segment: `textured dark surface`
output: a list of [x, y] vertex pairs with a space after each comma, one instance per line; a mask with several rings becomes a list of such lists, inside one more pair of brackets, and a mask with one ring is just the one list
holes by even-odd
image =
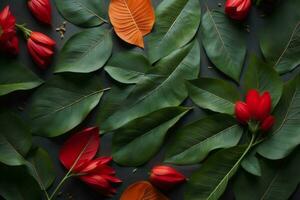
[[[71, 35], [77, 32], [80, 29], [67, 22], [67, 30], [64, 41], [60, 39], [59, 34], [55, 32], [55, 28], [61, 25], [64, 20], [58, 13], [53, 2], [53, 23], [52, 27], [43, 26], [33, 18], [26, 7], [26, 0], [0, 0], [0, 6], [1, 10], [8, 3], [11, 7], [12, 11], [16, 17], [19, 24], [26, 23], [28, 27], [34, 30], [46, 33], [57, 41], [57, 52]], [[149, 169], [154, 165], [159, 163], [163, 157], [163, 149], [160, 154], [151, 160], [147, 165], [140, 167], [133, 173], [134, 168], [127, 168], [116, 166], [117, 174], [124, 182], [118, 189], [118, 194], [111, 199], [119, 199], [121, 192], [129, 185], [135, 181], [147, 179]], [[89, 200], [106, 199], [89, 188], [78, 180], [72, 179], [67, 182], [63, 187], [61, 195], [59, 199]], [[53, 160], [58, 176], [54, 185], [56, 185], [64, 174], [66, 172], [59, 163], [58, 156], [59, 147], [66, 138], [68, 134], [51, 140], [40, 138], [35, 139], [35, 142], [48, 150]], [[259, 11], [253, 9], [249, 18], [245, 24], [250, 24], [250, 34], [248, 42], [248, 55], [252, 52], [259, 52], [257, 37], [255, 31], [260, 24]], [[32, 92], [17, 92], [4, 97], [0, 101], [1, 105], [7, 105], [8, 107], [20, 112], [28, 100]], [[26, 50], [26, 41], [21, 39], [20, 44], [21, 52], [17, 59], [33, 70], [38, 75], [45, 80], [52, 74], [53, 66], [46, 71], [39, 71], [32, 62]], [[226, 78], [212, 67], [211, 69], [212, 64], [208, 60], [202, 48], [201, 51], [201, 76]], [[110, 146], [111, 136], [110, 134], [101, 137], [101, 149], [98, 155], [110, 155], [111, 150]], [[196, 109], [179, 123], [179, 126], [184, 123], [194, 120], [206, 114], [203, 111]], [[183, 190], [184, 186], [180, 186], [167, 194], [172, 200], [183, 200]], [[134, 48], [123, 42], [114, 35], [114, 52]], [[200, 166], [189, 166], [187, 167], [179, 167], [178, 169], [188, 176]], [[80, 127], [84, 127], [93, 124], [93, 117], [99, 109], [98, 107], [85, 121]], [[234, 199], [230, 185], [221, 199], [226, 200], [230, 200]], [[100, 77], [106, 85], [110, 85], [111, 79], [101, 70], [98, 72]], [[220, 0], [209, 0], [208, 5], [212, 8], [217, 8], [219, 2], [224, 3]], [[294, 195], [293, 200], [300, 199], [300, 191]], [[162, 0], [152, 0], [155, 6]], [[205, 8], [204, 4], [201, 0], [203, 10]], [[191, 104], [188, 100], [185, 104]], [[111, 25], [104, 25], [109, 27]]]

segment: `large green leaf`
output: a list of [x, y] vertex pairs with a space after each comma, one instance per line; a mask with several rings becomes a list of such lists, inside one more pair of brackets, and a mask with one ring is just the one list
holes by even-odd
[[28, 158], [27, 158], [29, 162], [26, 164], [30, 173], [36, 180], [39, 184], [41, 189], [45, 191], [48, 187], [49, 188], [55, 179], [55, 173], [52, 161], [50, 157], [46, 151], [44, 149], [40, 148], [36, 148], [29, 154]]
[[223, 148], [227, 148], [235, 146], [239, 141], [243, 133], [243, 129], [237, 124], [235, 119], [227, 115], [223, 115], [213, 115], [199, 120], [185, 126], [176, 131], [172, 136], [172, 140], [169, 144], [166, 151], [166, 159], [164, 162], [183, 165], [190, 164], [196, 164], [203, 160], [210, 152], [216, 149]]
[[128, 166], [138, 166], [143, 164], [153, 157], [159, 150], [162, 145], [167, 132], [189, 109], [181, 107], [168, 107], [154, 112], [140, 118], [138, 118], [126, 124], [119, 129], [115, 130], [114, 133], [112, 145], [113, 157], [114, 161], [120, 164]]
[[261, 171], [261, 167], [258, 159], [256, 155], [257, 155], [256, 149], [253, 149], [252, 151], [247, 154], [241, 163], [241, 167], [242, 166], [244, 170], [253, 175], [257, 176], [261, 176], [262, 172]]
[[188, 82], [187, 87], [189, 92], [189, 96], [193, 101], [197, 105], [203, 108], [211, 110], [215, 112], [223, 113], [233, 115], [234, 111], [235, 102], [239, 100], [240, 96], [236, 87], [230, 83], [226, 81], [217, 79], [209, 78], [199, 78], [199, 79]]
[[284, 0], [286, 1], [281, 1], [271, 15], [265, 17], [264, 22], [261, 27], [259, 36], [260, 40], [260, 45], [263, 53], [268, 62], [270, 62], [279, 73], [284, 73], [289, 71], [297, 67], [300, 63], [299, 52], [300, 54], [300, 13], [297, 11], [300, 6], [300, 2], [293, 0]]
[[37, 91], [33, 96], [28, 109], [27, 112], [31, 120], [32, 129], [34, 134], [48, 137], [52, 137], [60, 135], [70, 130], [82, 122], [88, 114], [98, 103], [103, 93], [103, 90], [99, 82], [99, 78], [95, 76], [83, 74], [66, 74], [59, 76], [54, 76], [41, 87]]
[[0, 164], [0, 197], [2, 197], [6, 200], [42, 200], [41, 191], [38, 185], [34, 179], [28, 174], [25, 168], [26, 167], [9, 167], [5, 165]]
[[300, 89], [300, 74], [292, 80], [287, 83], [284, 87], [283, 95], [274, 111], [274, 115], [276, 119], [275, 125], [273, 129], [263, 143], [258, 146], [258, 153], [264, 157], [271, 159], [281, 159], [285, 157], [292, 151], [300, 144]]
[[133, 90], [128, 97], [123, 103], [119, 110], [114, 113], [106, 120], [102, 124], [102, 131], [107, 132], [118, 128], [132, 120], [148, 114], [154, 111], [165, 107], [174, 106], [178, 106], [187, 96], [187, 91], [185, 85], [185, 80], [195, 79], [198, 75], [200, 62], [198, 42], [194, 42], [189, 45], [175, 52], [161, 60], [153, 69], [149, 71], [147, 75], [133, 88]]
[[300, 181], [300, 170], [299, 172], [300, 165], [299, 154], [300, 153], [299, 149], [288, 160], [276, 162], [272, 161], [265, 160], [261, 160], [262, 172], [262, 177], [257, 177], [253, 176], [241, 170], [238, 174], [237, 178], [234, 183], [234, 187], [235, 195], [237, 200], [287, 200], [293, 193], [296, 189]]
[[109, 30], [98, 28], [94, 28], [78, 33], [71, 37], [63, 47], [59, 54], [58, 61], [55, 68], [55, 72], [73, 72], [86, 73], [94, 71], [104, 66], [111, 54], [112, 50], [112, 44], [111, 31]]
[[199, 171], [193, 174], [187, 185], [185, 196], [186, 200], [218, 200], [225, 190], [230, 179], [234, 175], [238, 169], [241, 161], [249, 149], [251, 145], [247, 146], [237, 146], [229, 149], [225, 149], [218, 152], [209, 158], [201, 167]]
[[177, 49], [185, 45], [192, 40], [198, 29], [200, 23], [201, 15], [201, 10], [200, 5], [198, 0], [165, 0], [156, 8], [156, 21], [154, 29], [152, 33], [146, 39], [146, 48], [151, 64], [166, 56]]
[[127, 84], [131, 84], [138, 83], [142, 79], [145, 74], [150, 68], [151, 65], [145, 56], [139, 53], [130, 51], [128, 52], [123, 52], [116, 55], [111, 58], [105, 68], [105, 71], [115, 80], [121, 83]]
[[55, 0], [55, 2], [56, 6], [60, 13], [65, 19], [74, 24], [79, 26], [86, 27], [91, 27], [100, 25], [105, 22], [105, 19], [103, 19], [103, 16], [107, 16], [106, 15], [104, 11], [107, 10], [105, 5], [104, 0], [63, 0]]
[[250, 89], [257, 89], [261, 92], [265, 91], [269, 91], [271, 95], [273, 108], [276, 106], [282, 94], [283, 87], [283, 83], [280, 77], [274, 69], [270, 66], [257, 58], [256, 56], [252, 55], [248, 68], [245, 74], [244, 81], [244, 85], [246, 92]]
[[29, 130], [23, 122], [15, 115], [11, 113], [5, 112], [0, 112], [0, 128], [1, 126], [0, 133], [0, 162], [4, 163], [4, 164], [13, 166], [26, 164], [24, 157], [28, 152], [31, 146], [31, 135]]
[[10, 60], [7, 58], [1, 57], [0, 60], [0, 72], [1, 70], [0, 77], [0, 96], [19, 90], [28, 90], [36, 87], [43, 83], [44, 82], [40, 79], [33, 73], [28, 69], [17, 62], [12, 60]]
[[246, 52], [246, 35], [241, 27], [240, 27], [231, 20], [224, 14], [218, 11], [210, 11], [208, 8], [202, 19], [201, 30], [201, 36], [203, 45], [206, 51], [207, 55], [215, 66], [221, 71], [238, 82], [243, 65]]

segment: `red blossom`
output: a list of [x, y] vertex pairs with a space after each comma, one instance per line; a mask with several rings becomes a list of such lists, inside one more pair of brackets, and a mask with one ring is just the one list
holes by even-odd
[[229, 15], [230, 18], [237, 20], [243, 20], [248, 14], [251, 8], [251, 0], [227, 0], [225, 6], [225, 11], [227, 15]]
[[186, 181], [186, 177], [179, 172], [173, 168], [169, 166], [164, 166], [160, 165], [162, 166], [156, 166], [152, 168], [151, 173], [149, 179], [152, 184], [159, 188], [163, 190], [169, 190], [175, 186]]
[[34, 61], [37, 65], [43, 69], [44, 69], [48, 66], [51, 61], [52, 57], [54, 53], [55, 41], [42, 33], [38, 32], [31, 32], [27, 42], [27, 46], [28, 50]]
[[3, 52], [14, 55], [18, 54], [19, 50], [19, 44], [17, 36], [16, 37], [15, 22], [16, 22], [15, 17], [11, 14], [9, 6], [6, 6], [0, 13], [0, 48]]
[[35, 17], [37, 19], [41, 22], [45, 24], [51, 24], [51, 4], [49, 0], [29, 0], [27, 4], [28, 4], [28, 7], [31, 12]]
[[265, 132], [269, 131], [271, 129], [275, 122], [275, 118], [274, 117], [270, 115], [271, 116], [269, 116], [266, 118], [265, 118], [260, 127], [261, 130]]
[[235, 108], [235, 114], [238, 121], [243, 124], [247, 124], [247, 123], [250, 119], [251, 116], [249, 110], [248, 105], [246, 103], [239, 101], [237, 103], [236, 101]]

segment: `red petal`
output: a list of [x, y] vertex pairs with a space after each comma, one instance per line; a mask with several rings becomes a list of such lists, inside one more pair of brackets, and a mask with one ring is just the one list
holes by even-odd
[[84, 129], [84, 130], [80, 132], [75, 134], [69, 138], [61, 148], [59, 157], [61, 162], [67, 169], [71, 169], [75, 162], [75, 165], [72, 171], [76, 172], [80, 172], [80, 169], [87, 163], [93, 159], [97, 152], [99, 147], [99, 129], [95, 127], [91, 127], [91, 128]]
[[103, 194], [107, 196], [111, 196], [116, 193], [116, 191], [112, 186], [108, 180], [101, 176], [97, 175], [93, 175], [91, 176], [81, 176], [80, 179], [84, 182], [96, 189], [100, 191]]
[[269, 92], [264, 92], [260, 99], [260, 101], [258, 105], [257, 104], [256, 113], [255, 119], [263, 121], [270, 113], [271, 111], [271, 97]]
[[27, 42], [27, 47], [29, 52], [32, 57], [32, 58], [37, 65], [42, 68], [45, 68], [47, 64], [45, 60], [41, 59], [37, 52], [34, 50], [33, 46], [34, 42], [29, 38]]
[[90, 173], [100, 167], [100, 168], [105, 165], [107, 165], [110, 161], [111, 163], [112, 157], [99, 157], [101, 158], [97, 158], [91, 161], [84, 166], [85, 167], [81, 169], [81, 173]]
[[38, 43], [42, 44], [47, 46], [54, 47], [56, 43], [55, 42], [54, 40], [42, 33], [38, 32], [31, 32], [30, 38], [35, 42]]
[[29, 9], [36, 18], [40, 21], [46, 24], [51, 24], [51, 5], [49, 1], [50, 0], [31, 0], [29, 1], [28, 2], [28, 7]]
[[236, 101], [235, 108], [235, 115], [237, 119], [240, 123], [246, 124], [250, 119], [250, 113], [248, 107], [248, 105], [246, 103], [239, 101], [237, 103]]
[[266, 132], [270, 130], [274, 124], [275, 123], [275, 119], [274, 117], [270, 115], [270, 116], [267, 117], [262, 123], [260, 127], [261, 130]]
[[257, 107], [260, 101], [260, 95], [258, 91], [254, 89], [252, 89], [248, 91], [246, 97], [246, 103], [248, 106], [249, 111], [251, 115], [251, 117], [254, 117], [257, 109]]

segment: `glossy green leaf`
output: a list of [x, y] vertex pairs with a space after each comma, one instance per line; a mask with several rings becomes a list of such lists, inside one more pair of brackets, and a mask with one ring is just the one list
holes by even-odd
[[127, 166], [138, 166], [143, 164], [153, 157], [159, 150], [162, 145], [167, 132], [189, 109], [181, 107], [170, 107], [161, 109], [142, 117], [129, 122], [120, 128], [114, 131], [112, 146], [113, 156], [114, 161], [120, 164]]
[[257, 177], [253, 176], [243, 171], [240, 171], [234, 184], [235, 196], [237, 200], [287, 200], [293, 193], [296, 189], [300, 181], [300, 173], [299, 169], [300, 167], [299, 152], [299, 148], [288, 160], [276, 162], [272, 161], [265, 160], [261, 160], [262, 172], [262, 177]]
[[55, 0], [55, 3], [58, 10], [63, 17], [70, 22], [76, 25], [83, 27], [89, 27], [98, 26], [104, 23], [105, 21], [104, 16], [106, 16], [105, 12], [106, 8], [105, 1], [93, 0]]
[[58, 61], [55, 68], [55, 72], [73, 72], [86, 73], [94, 71], [104, 66], [107, 61], [111, 55], [112, 51], [112, 44], [111, 31], [109, 30], [98, 28], [94, 28], [76, 34], [69, 39], [63, 47], [59, 54]]
[[249, 149], [250, 146], [237, 146], [232, 148], [228, 149], [221, 150], [207, 159], [207, 161], [203, 164], [198, 172], [194, 173], [187, 184], [187, 187], [185, 193], [185, 200], [218, 200], [225, 190], [229, 181], [238, 169], [241, 161]]
[[208, 57], [215, 66], [221, 71], [225, 74], [233, 79], [238, 82], [243, 65], [246, 52], [246, 35], [243, 29], [230, 19], [224, 14], [218, 11], [211, 11], [208, 9], [204, 15], [202, 19], [201, 30], [201, 34], [202, 42]]
[[21, 165], [25, 164], [26, 162], [24, 158], [28, 152], [31, 146], [31, 135], [29, 130], [23, 122], [15, 115], [11, 113], [5, 112], [0, 112], [0, 128], [1, 126], [0, 133], [0, 162], [4, 163], [4, 164], [12, 166]]
[[146, 49], [151, 63], [155, 62], [166, 56], [177, 49], [182, 47], [192, 40], [198, 29], [200, 23], [201, 15], [201, 10], [200, 5], [198, 0], [164, 0], [159, 5], [156, 10], [156, 21], [153, 32], [146, 39]]
[[283, 95], [273, 113], [276, 119], [275, 125], [264, 142], [259, 145], [257, 150], [260, 155], [269, 159], [281, 159], [285, 157], [293, 151], [300, 143], [300, 88], [300, 74], [292, 80], [287, 83], [284, 87]]
[[55, 173], [52, 161], [50, 157], [47, 152], [43, 149], [41, 148], [37, 148], [32, 151], [27, 158], [29, 162], [26, 164], [30, 173], [36, 180], [39, 184], [41, 189], [45, 191], [46, 191], [46, 189], [50, 187], [55, 179]]
[[269, 91], [271, 95], [272, 99], [272, 105], [274, 109], [276, 106], [282, 94], [283, 87], [283, 83], [280, 77], [274, 69], [270, 66], [257, 58], [256, 56], [252, 55], [248, 68], [245, 74], [244, 81], [244, 87], [246, 91], [244, 92], [246, 92], [250, 89], [257, 89], [261, 92], [265, 91]]
[[145, 56], [139, 53], [135, 52], [129, 52], [131, 51], [127, 52], [123, 52], [116, 55], [111, 58], [105, 68], [105, 71], [115, 80], [121, 83], [128, 84], [134, 84], [139, 82], [150, 68], [151, 65]]
[[292, 70], [300, 64], [300, 60], [299, 56], [300, 50], [300, 13], [297, 11], [300, 6], [300, 2], [292, 0], [284, 0], [286, 1], [281, 1], [271, 15], [265, 17], [263, 21], [262, 28], [259, 33], [260, 43], [261, 48], [264, 55], [267, 61], [280, 73], [284, 73], [288, 72]]
[[12, 60], [10, 60], [7, 58], [1, 57], [0, 60], [0, 72], [1, 70], [0, 77], [0, 96], [19, 90], [28, 90], [36, 87], [43, 83], [44, 82], [40, 79], [32, 72], [28, 69], [17, 62]]
[[247, 154], [241, 163], [241, 167], [242, 166], [244, 170], [253, 175], [257, 176], [261, 176], [262, 172], [261, 171], [261, 167], [258, 159], [256, 155], [256, 149], [253, 149], [252, 151]]
[[213, 115], [199, 120], [185, 126], [179, 129], [173, 134], [172, 139], [167, 148], [166, 153], [166, 158], [164, 162], [175, 164], [185, 165], [190, 164], [196, 164], [202, 161], [212, 151], [216, 149], [223, 148], [227, 148], [235, 146], [239, 141], [243, 133], [243, 129], [237, 124], [235, 119], [227, 115], [223, 115]]
[[98, 77], [84, 74], [67, 74], [59, 76], [54, 76], [41, 87], [36, 92], [33, 96], [28, 109], [27, 112], [31, 120], [32, 130], [36, 135], [51, 137], [57, 136], [65, 133], [80, 124], [94, 107], [98, 104], [104, 90], [101, 87]]
[[37, 183], [34, 179], [34, 178], [29, 175], [26, 170], [25, 167], [10, 167], [3, 165], [0, 164], [0, 197], [2, 197], [6, 200], [42, 200], [41, 191]]
[[209, 78], [199, 78], [199, 79], [188, 82], [187, 85], [189, 96], [195, 104], [203, 108], [211, 110], [215, 112], [223, 113], [233, 115], [234, 111], [235, 102], [239, 100], [240, 96], [236, 87], [230, 83], [226, 81], [217, 79]]
[[119, 110], [118, 110], [102, 123], [102, 131], [105, 132], [117, 129], [132, 120], [141, 117], [161, 108], [180, 105], [183, 100], [187, 97], [187, 92], [185, 84], [185, 80], [195, 79], [198, 75], [199, 71], [200, 59], [199, 55], [200, 53], [198, 42], [194, 42], [187, 46], [174, 52], [157, 63], [139, 83], [135, 85], [132, 91], [128, 97], [123, 103]]

